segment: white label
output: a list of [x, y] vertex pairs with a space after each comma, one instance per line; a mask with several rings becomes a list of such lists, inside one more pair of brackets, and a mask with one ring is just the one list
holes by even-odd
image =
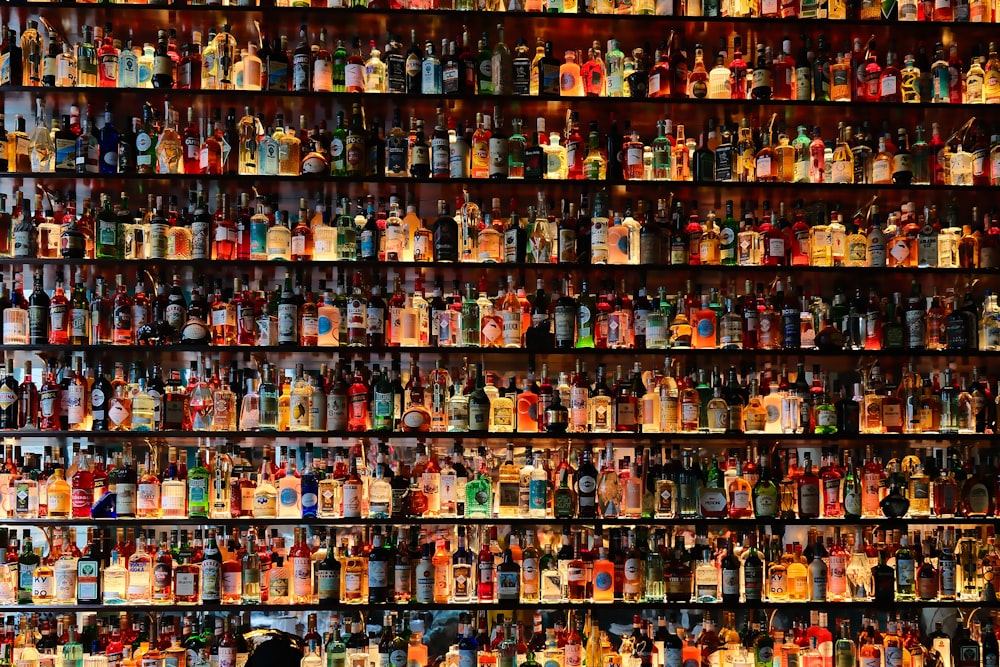
[[740, 591], [740, 586], [739, 569], [722, 569], [722, 591], [723, 595], [739, 595]]
[[876, 183], [881, 183], [888, 182], [891, 177], [891, 162], [887, 160], [879, 160], [874, 162], [873, 167], [873, 181]]
[[360, 90], [364, 88], [364, 77], [365, 69], [363, 64], [355, 63], [348, 63], [345, 68], [345, 82], [348, 90], [355, 89]]
[[804, 484], [800, 487], [799, 504], [799, 509], [800, 513], [811, 514], [818, 514], [819, 510], [819, 488], [817, 484]]

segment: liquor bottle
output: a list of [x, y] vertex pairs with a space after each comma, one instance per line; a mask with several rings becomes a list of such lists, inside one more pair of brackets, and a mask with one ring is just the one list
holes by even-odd
[[55, 468], [46, 483], [47, 491], [47, 513], [50, 518], [71, 518], [72, 504], [71, 488], [65, 477], [63, 468]]
[[596, 496], [598, 471], [592, 464], [589, 448], [584, 448], [582, 460], [576, 472], [574, 483], [577, 505], [577, 515], [581, 518], [595, 518], [597, 514]]
[[734, 549], [733, 540], [728, 540], [726, 548], [726, 555], [722, 558], [721, 565], [721, 598], [724, 603], [738, 603], [740, 598], [741, 590], [741, 563], [734, 553]]
[[219, 667], [236, 667], [237, 661], [237, 641], [234, 634], [232, 617], [228, 616], [224, 620], [223, 631], [221, 636], [218, 640], [217, 648], [218, 654], [218, 663]]

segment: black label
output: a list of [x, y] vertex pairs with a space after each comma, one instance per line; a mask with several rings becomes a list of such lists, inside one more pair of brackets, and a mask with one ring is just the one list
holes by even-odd
[[969, 340], [968, 329], [964, 320], [960, 313], [952, 313], [947, 318], [946, 325], [947, 347], [950, 349], [964, 349], [968, 346]]
[[863, 147], [856, 147], [852, 149], [854, 159], [853, 161], [854, 169], [854, 183], [861, 184], [866, 182], [865, 175], [865, 163]]
[[394, 54], [387, 55], [386, 66], [388, 92], [395, 93], [401, 93], [406, 92], [405, 69], [405, 58], [400, 54]]
[[444, 65], [442, 73], [442, 89], [445, 94], [457, 94], [460, 90], [460, 74], [457, 61]]
[[512, 63], [513, 75], [513, 92], [517, 95], [528, 95], [530, 92], [530, 75], [531, 63], [529, 59], [525, 58], [515, 58]]
[[539, 146], [532, 146], [525, 149], [524, 158], [525, 180], [541, 180], [543, 172], [543, 149]]
[[391, 174], [398, 174], [406, 172], [407, 163], [408, 143], [405, 138], [401, 141], [390, 137], [387, 141], [387, 171]]
[[434, 251], [435, 259], [442, 261], [457, 261], [457, 230], [452, 226], [444, 224], [437, 226], [434, 232]]
[[717, 149], [715, 155], [715, 181], [731, 181], [733, 176], [734, 149], [732, 145], [726, 144]]

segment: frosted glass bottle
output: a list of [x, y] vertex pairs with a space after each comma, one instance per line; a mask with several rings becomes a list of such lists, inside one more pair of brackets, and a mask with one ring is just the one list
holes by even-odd
[[560, 67], [560, 94], [563, 96], [577, 96], [581, 97], [585, 95], [580, 66], [577, 60], [577, 55], [576, 51], [569, 50], [565, 52], [565, 61]]
[[717, 56], [715, 65], [709, 73], [708, 96], [709, 99], [731, 99], [732, 93], [732, 88], [731, 81], [732, 73], [730, 69], [726, 67], [721, 56]]
[[560, 133], [556, 132], [550, 132], [549, 143], [543, 147], [546, 158], [546, 164], [545, 179], [563, 180], [567, 178], [568, 170], [568, 159], [566, 147], [560, 144]]

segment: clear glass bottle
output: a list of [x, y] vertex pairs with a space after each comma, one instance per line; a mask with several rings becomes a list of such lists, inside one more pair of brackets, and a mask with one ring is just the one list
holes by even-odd
[[121, 562], [118, 551], [112, 551], [110, 555], [110, 561], [101, 573], [102, 581], [102, 602], [106, 605], [127, 604], [127, 586], [128, 572]]
[[151, 431], [155, 430], [157, 426], [155, 422], [156, 402], [152, 395], [148, 391], [146, 378], [139, 378], [138, 385], [138, 391], [132, 396], [132, 413], [131, 430], [136, 431]]
[[31, 171], [45, 173], [53, 172], [55, 168], [55, 145], [46, 120], [44, 99], [36, 98], [36, 123], [30, 138], [30, 149]]

